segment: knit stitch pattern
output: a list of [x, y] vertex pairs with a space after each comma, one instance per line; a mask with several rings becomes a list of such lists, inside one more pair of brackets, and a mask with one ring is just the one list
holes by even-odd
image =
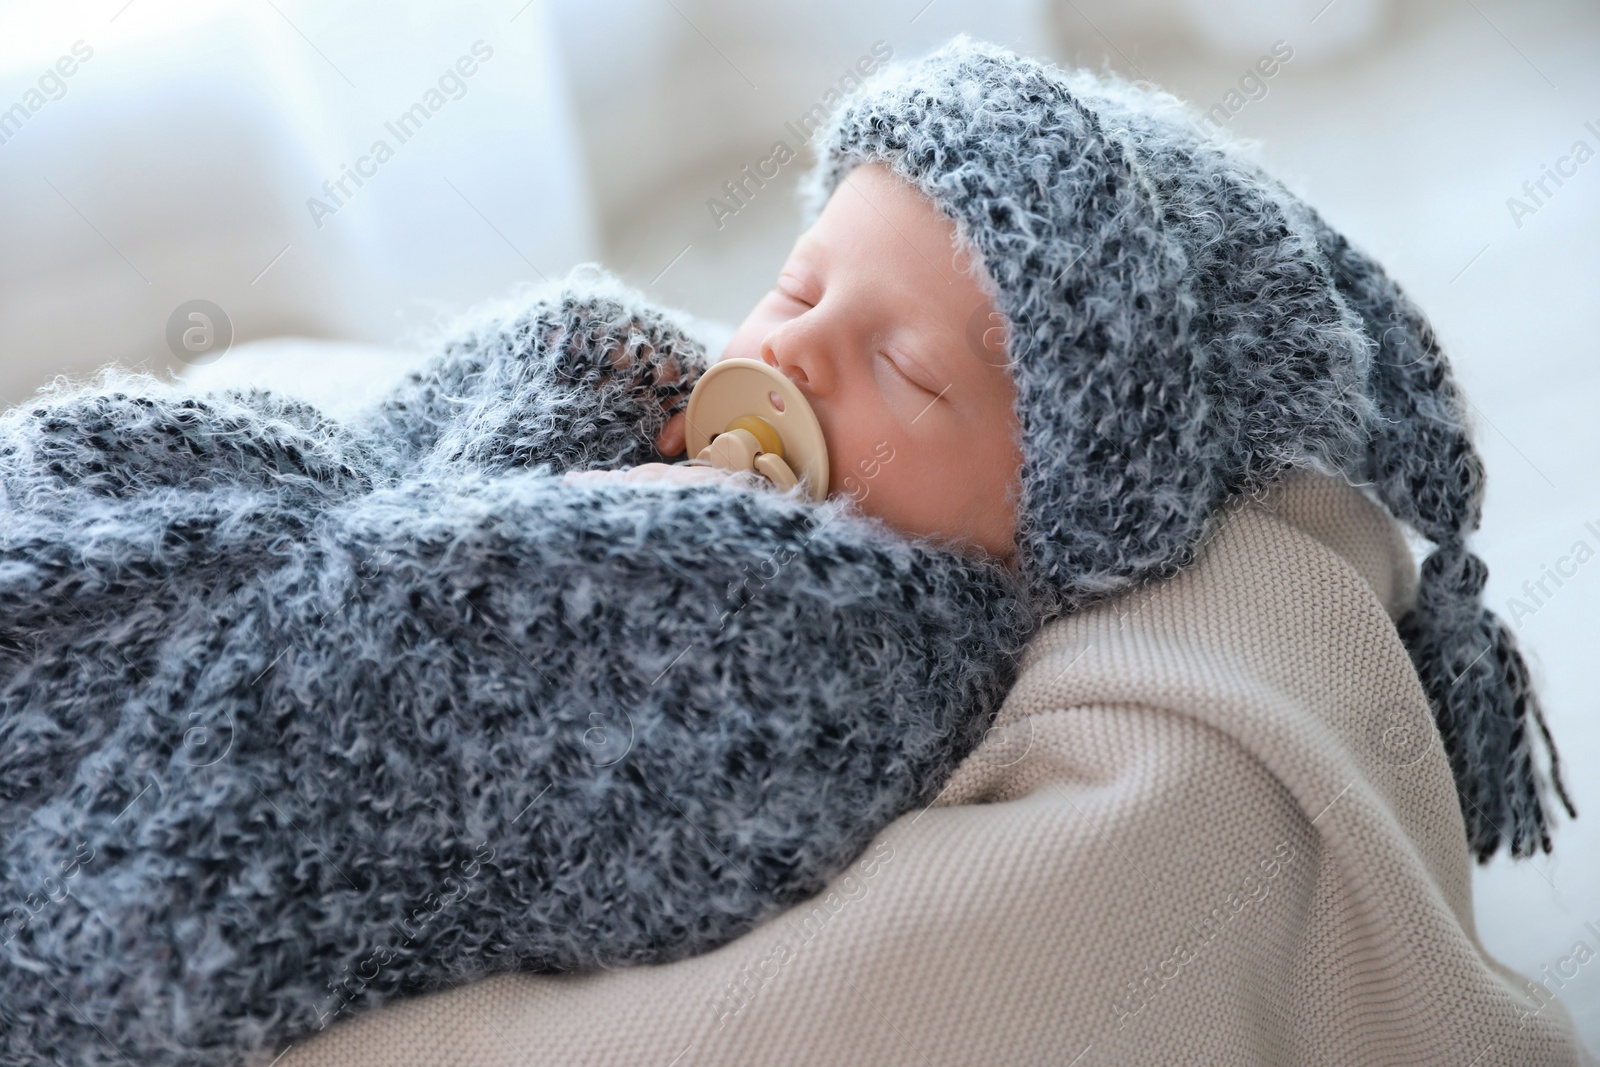
[[676, 318], [607, 276], [584, 271], [515, 308], [470, 323], [367, 417], [342, 423], [263, 391], [194, 396], [147, 378], [109, 374], [90, 388], [58, 386], [0, 417], [0, 1063], [269, 1064], [296, 1037], [388, 1000], [511, 970], [566, 971], [670, 960], [710, 950], [823, 887], [893, 818], [928, 802], [990, 724], [1033, 624], [1020, 583], [993, 560], [897, 533], [846, 505], [750, 485], [561, 484], [562, 471], [664, 460], [651, 442], [707, 364]]

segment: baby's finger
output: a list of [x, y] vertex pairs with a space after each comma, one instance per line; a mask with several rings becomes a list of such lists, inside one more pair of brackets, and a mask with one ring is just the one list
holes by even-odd
[[668, 419], [656, 439], [656, 447], [661, 454], [671, 457], [684, 452], [686, 447], [686, 412], [679, 412]]
[[648, 463], [622, 471], [620, 480], [631, 482], [663, 482], [671, 484], [700, 484], [726, 480], [731, 473], [714, 467], [701, 465]]
[[632, 483], [651, 482], [661, 482], [671, 484], [703, 484], [732, 480], [735, 476], [733, 472], [707, 465], [649, 463], [638, 466], [616, 470], [569, 471], [563, 477], [564, 485], [586, 482], [611, 481]]
[[563, 484], [567, 485], [588, 482], [593, 482], [614, 480], [615, 476], [620, 472], [608, 470], [583, 470], [566, 472], [563, 478]]

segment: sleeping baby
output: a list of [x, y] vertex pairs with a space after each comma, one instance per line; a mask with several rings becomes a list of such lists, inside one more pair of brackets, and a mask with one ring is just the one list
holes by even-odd
[[927, 58], [878, 72], [816, 135], [817, 163], [802, 189], [806, 225], [777, 278], [721, 355], [765, 363], [804, 398], [827, 446], [829, 476], [822, 498], [689, 461], [689, 401], [710, 363], [683, 317], [590, 270], [459, 329], [433, 361], [356, 420], [262, 391], [194, 395], [147, 378], [108, 374], [91, 387], [58, 386], [0, 416], [0, 1062], [24, 1064], [266, 1065], [301, 1036], [384, 1001], [511, 970], [568, 971], [665, 961], [711, 950], [820, 890], [896, 818], [927, 805], [991, 723], [1030, 635], [1051, 617], [1180, 573], [1230, 504], [1301, 468], [1344, 472], [1435, 545], [1401, 629], [1451, 755], [1472, 848], [1523, 855], [1547, 843], [1544, 799], [1525, 746], [1540, 713], [1510, 634], [1480, 603], [1484, 567], [1463, 543], [1477, 523], [1483, 476], [1448, 365], [1425, 321], [1386, 275], [1279, 184], [1201, 131], [1172, 97], [959, 38]]

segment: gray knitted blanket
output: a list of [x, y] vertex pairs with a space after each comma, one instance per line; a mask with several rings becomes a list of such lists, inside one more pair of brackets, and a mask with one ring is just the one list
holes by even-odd
[[561, 485], [562, 471], [664, 460], [651, 443], [706, 363], [679, 319], [604, 278], [554, 287], [531, 305], [466, 329], [365, 418], [341, 422], [267, 391], [191, 395], [148, 378], [107, 376], [91, 389], [58, 387], [0, 416], [0, 1063], [171, 1065], [268, 1064], [292, 1040], [388, 1000], [511, 970], [558, 971], [665, 961], [710, 950], [823, 887], [892, 819], [929, 801], [987, 728], [1034, 621], [1000, 565], [900, 535], [839, 505], [742, 485]]

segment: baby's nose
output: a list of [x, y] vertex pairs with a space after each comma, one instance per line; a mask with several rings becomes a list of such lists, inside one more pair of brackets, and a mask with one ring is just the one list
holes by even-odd
[[770, 344], [762, 344], [760, 352], [761, 357], [764, 362], [781, 372], [798, 386], [807, 387], [811, 384], [803, 368], [796, 363], [782, 364], [777, 358]]

